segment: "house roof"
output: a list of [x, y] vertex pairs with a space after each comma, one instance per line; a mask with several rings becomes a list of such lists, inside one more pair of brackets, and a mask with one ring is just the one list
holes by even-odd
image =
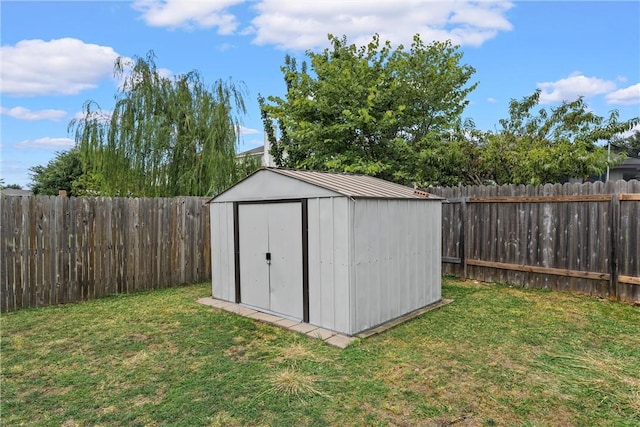
[[344, 173], [338, 173], [263, 167], [229, 189], [215, 197], [212, 201], [241, 183], [257, 173], [266, 171], [293, 179], [351, 198], [401, 199], [442, 200], [441, 197], [419, 190], [370, 176]]
[[1, 190], [1, 194], [5, 196], [23, 196], [21, 197], [28, 196], [32, 196], [33, 194], [31, 191], [27, 190], [9, 188], [5, 188]]
[[630, 157], [626, 157], [624, 161], [619, 164], [614, 166], [611, 168], [612, 170], [617, 169], [634, 169], [639, 168], [640, 170], [640, 158]]
[[236, 157], [243, 157], [246, 155], [258, 155], [263, 154], [264, 150], [264, 146], [259, 146], [254, 148], [237, 154]]

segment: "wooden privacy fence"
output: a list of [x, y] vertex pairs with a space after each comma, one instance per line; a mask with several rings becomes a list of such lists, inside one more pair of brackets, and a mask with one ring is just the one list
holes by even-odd
[[448, 188], [431, 188], [430, 192], [446, 198], [451, 202], [443, 205], [443, 273], [489, 282], [497, 282], [542, 288], [564, 290], [640, 304], [640, 183], [636, 181], [619, 182], [531, 186], [483, 186]]
[[197, 197], [161, 198], [78, 198], [40, 196], [36, 197], [1, 197], [0, 252], [0, 311], [5, 312], [20, 308], [66, 303], [141, 290], [162, 288], [181, 283], [190, 283], [209, 280], [211, 276], [209, 218], [208, 199]]
[[[5, 312], [20, 308], [66, 303], [117, 294], [210, 280], [211, 275], [209, 206], [205, 204], [207, 198], [188, 197], [174, 198], [75, 198], [39, 196], [35, 197], [0, 197], [0, 311]], [[532, 186], [430, 188], [430, 192], [448, 198], [451, 202], [443, 205], [443, 273], [485, 281], [572, 291], [640, 304], [640, 182], [619, 182]]]

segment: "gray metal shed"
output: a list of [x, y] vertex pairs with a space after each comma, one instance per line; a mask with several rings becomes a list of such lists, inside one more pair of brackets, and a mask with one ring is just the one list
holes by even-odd
[[262, 168], [211, 200], [212, 284], [213, 297], [242, 304], [345, 334], [353, 335], [441, 300], [441, 198], [407, 187], [368, 176], [271, 168]]

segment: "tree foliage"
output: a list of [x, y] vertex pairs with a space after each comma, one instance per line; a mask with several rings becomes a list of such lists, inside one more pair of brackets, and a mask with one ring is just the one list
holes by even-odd
[[544, 108], [537, 110], [540, 94], [539, 90], [521, 100], [511, 100], [509, 107], [509, 117], [500, 121], [501, 129], [495, 133], [488, 133], [480, 149], [485, 177], [498, 183], [529, 184], [533, 185], [558, 182], [568, 178], [585, 177], [589, 175], [602, 173], [607, 168], [607, 149], [598, 144], [606, 141], [638, 124], [637, 118], [622, 122], [618, 122], [618, 112], [613, 110], [608, 118], [597, 115], [590, 110], [582, 98], [569, 102], [564, 102], [559, 106], [548, 110]]
[[637, 130], [630, 135], [625, 137], [617, 136], [611, 140], [611, 149], [613, 153], [625, 155], [627, 157], [640, 158], [640, 130]]
[[538, 184], [599, 174], [620, 157], [608, 157], [603, 144], [611, 140], [613, 151], [638, 156], [638, 133], [624, 140], [616, 136], [638, 124], [639, 118], [619, 122], [618, 112], [613, 110], [607, 118], [592, 113], [582, 98], [550, 108], [539, 108], [540, 91], [509, 103], [508, 117], [499, 122], [500, 128], [494, 132], [478, 131], [471, 119], [462, 120], [467, 95], [477, 86], [469, 82], [475, 69], [462, 63], [462, 53], [449, 42], [435, 42], [426, 46], [416, 35], [409, 49], [399, 46], [394, 49], [389, 42], [382, 43], [376, 34], [368, 45], [360, 47], [348, 43], [345, 37], [340, 38], [329, 35], [331, 47], [320, 53], [307, 52], [308, 61], [299, 66], [294, 58], [287, 56], [282, 70], [286, 86], [286, 96], [259, 98], [263, 123], [276, 164], [287, 167], [362, 173], [377, 176], [397, 182], [421, 186], [493, 183]]
[[[307, 52], [310, 66], [304, 61], [299, 69], [295, 59], [287, 56], [282, 69], [287, 90], [285, 98], [271, 96], [267, 99], [259, 98], [264, 125], [276, 163], [281, 166], [310, 169], [364, 173], [407, 184], [415, 183], [422, 184], [427, 174], [422, 171], [423, 166], [438, 156], [438, 152], [448, 151], [451, 133], [460, 128], [460, 117], [467, 102], [466, 97], [477, 84], [466, 85], [475, 70], [470, 66], [461, 64], [462, 54], [449, 42], [435, 42], [426, 46], [416, 34], [409, 49], [399, 46], [394, 50], [389, 42], [381, 43], [377, 34], [367, 46], [359, 47], [348, 43], [346, 37], [339, 38], [329, 35], [331, 47], [320, 53]], [[464, 147], [451, 147], [455, 150], [464, 150]], [[458, 160], [454, 154], [452, 165]]]
[[46, 166], [40, 165], [34, 166], [30, 168], [31, 180], [31, 189], [34, 194], [49, 195], [58, 195], [60, 190], [65, 190], [69, 196], [74, 196], [83, 195], [83, 191], [76, 183], [84, 173], [78, 149], [72, 149], [70, 150], [56, 153], [56, 155]]
[[18, 184], [6, 184], [4, 183], [4, 179], [0, 178], [0, 189], [11, 189], [22, 190], [22, 186]]
[[98, 187], [100, 194], [107, 196], [140, 196], [159, 197], [181, 195], [210, 195], [222, 191], [243, 176], [253, 165], [243, 165], [236, 161], [235, 151], [238, 135], [239, 120], [237, 114], [245, 113], [242, 86], [238, 86], [231, 81], [217, 81], [208, 89], [198, 72], [194, 71], [174, 77], [166, 77], [156, 68], [154, 52], [149, 52], [145, 58], [135, 57], [133, 64], [127, 64], [121, 57], [115, 62], [115, 77], [122, 80], [113, 112], [105, 115], [93, 101], [84, 104], [84, 118], [69, 123], [89, 178]]

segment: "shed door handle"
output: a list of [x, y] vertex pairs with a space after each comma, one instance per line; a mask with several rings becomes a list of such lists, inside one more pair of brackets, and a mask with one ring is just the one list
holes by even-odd
[[269, 265], [271, 262], [271, 254], [270, 252], [266, 252], [266, 260]]

